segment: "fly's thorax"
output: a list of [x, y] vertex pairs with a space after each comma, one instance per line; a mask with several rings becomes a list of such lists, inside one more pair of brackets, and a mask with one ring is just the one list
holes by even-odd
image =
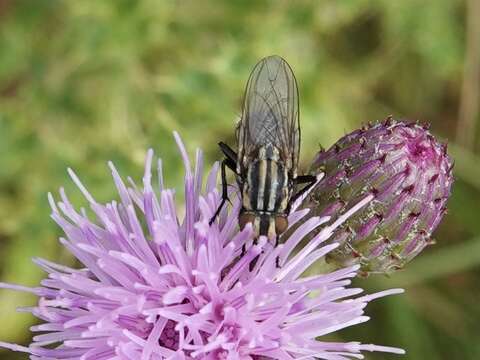
[[290, 191], [288, 169], [280, 157], [278, 149], [270, 144], [259, 148], [256, 158], [249, 162], [245, 170], [246, 175], [243, 180], [242, 191], [243, 208], [248, 211], [259, 212], [264, 212], [274, 214], [285, 214], [290, 196]]

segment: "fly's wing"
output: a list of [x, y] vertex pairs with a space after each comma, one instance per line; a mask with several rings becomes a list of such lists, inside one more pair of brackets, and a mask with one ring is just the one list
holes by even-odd
[[238, 149], [238, 164], [245, 168], [250, 157], [259, 147], [271, 144], [278, 148], [282, 158], [295, 174], [298, 161], [300, 140], [298, 92], [297, 83], [291, 68], [285, 60], [278, 56], [270, 56], [261, 60], [255, 67], [251, 74], [247, 84], [244, 100], [242, 117], [237, 129]]

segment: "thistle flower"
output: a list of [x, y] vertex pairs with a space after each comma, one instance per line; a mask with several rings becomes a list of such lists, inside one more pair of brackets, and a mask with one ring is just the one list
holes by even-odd
[[[85, 267], [76, 269], [39, 259], [33, 260], [48, 274], [39, 287], [32, 288], [2, 283], [3, 288], [32, 292], [40, 298], [37, 306], [20, 310], [30, 312], [44, 322], [30, 329], [38, 333], [29, 347], [0, 342], [2, 347], [31, 354], [31, 359], [143, 359], [332, 359], [363, 358], [361, 351], [379, 351], [403, 354], [401, 349], [363, 344], [357, 342], [337, 343], [322, 341], [322, 336], [365, 321], [364, 308], [371, 300], [403, 291], [394, 289], [370, 295], [357, 296], [363, 290], [347, 287], [359, 268], [355, 265], [330, 273], [306, 277], [300, 276], [310, 265], [335, 248], [337, 244], [321, 245], [339, 225], [371, 199], [367, 197], [342, 215], [333, 224], [324, 227], [306, 247], [296, 253], [291, 252], [307, 233], [326, 222], [328, 218], [311, 218], [298, 228], [283, 245], [274, 249], [263, 237], [253, 244], [253, 232], [250, 224], [239, 232], [237, 221], [240, 204], [238, 198], [233, 202], [232, 209], [223, 209], [216, 224], [209, 226], [209, 220], [221, 201], [216, 186], [218, 163], [211, 170], [202, 196], [202, 155], [197, 151], [194, 173], [184, 147], [175, 133], [185, 166], [185, 216], [181, 222], [174, 201], [174, 191], [163, 187], [161, 162], [158, 167], [159, 195], [155, 193], [151, 181], [152, 151], [148, 151], [142, 190], [129, 179], [128, 187], [122, 180], [114, 166], [110, 164], [113, 176], [121, 201], [99, 204], [70, 170], [70, 174], [88, 201], [95, 220], [83, 209], [76, 211], [64, 192], [60, 191], [61, 201], [57, 203], [49, 196], [53, 218], [67, 235], [59, 240]], [[309, 210], [300, 210], [290, 214], [290, 224], [296, 224]], [[254, 268], [249, 269], [250, 262], [257, 257]], [[281, 269], [276, 266], [276, 257], [280, 257]], [[244, 243], [248, 249], [245, 255], [241, 256]]]
[[388, 272], [401, 268], [416, 256], [428, 245], [433, 243], [431, 236], [446, 211], [446, 203], [453, 180], [452, 173], [452, 162], [447, 153], [447, 146], [439, 143], [429, 132], [427, 127], [414, 123], [397, 122], [388, 117], [383, 123], [370, 124], [343, 137], [327, 151], [320, 151], [313, 162], [312, 171], [316, 172], [325, 171], [326, 178], [311, 192], [309, 207], [313, 208], [313, 213], [320, 216], [337, 216], [350, 208], [366, 195], [375, 197], [368, 205], [351, 217], [335, 231], [329, 242], [338, 242], [342, 245], [328, 254], [327, 260], [342, 267], [354, 264], [361, 264], [363, 273], [378, 272]]

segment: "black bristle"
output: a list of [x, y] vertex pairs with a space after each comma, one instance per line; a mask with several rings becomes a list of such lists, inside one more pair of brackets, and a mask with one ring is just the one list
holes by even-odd
[[428, 182], [429, 184], [433, 183], [438, 179], [439, 175], [438, 172], [437, 174], [435, 174], [430, 178]]

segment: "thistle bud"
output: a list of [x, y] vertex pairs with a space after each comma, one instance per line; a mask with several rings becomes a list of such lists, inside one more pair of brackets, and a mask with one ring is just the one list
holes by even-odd
[[325, 177], [310, 194], [307, 205], [315, 215], [337, 217], [368, 195], [373, 195], [373, 200], [353, 216], [338, 229], [331, 241], [342, 244], [335, 251], [331, 252], [327, 260], [339, 266], [354, 264], [361, 264], [364, 273], [387, 273], [403, 267], [427, 246], [433, 243], [431, 235], [446, 212], [446, 204], [453, 180], [452, 173], [452, 162], [447, 153], [447, 146], [438, 142], [428, 131], [428, 127], [415, 123], [403, 123], [387, 118], [384, 122], [369, 125], [343, 137], [329, 149], [320, 151], [317, 155], [311, 167], [312, 173], [325, 172]]

